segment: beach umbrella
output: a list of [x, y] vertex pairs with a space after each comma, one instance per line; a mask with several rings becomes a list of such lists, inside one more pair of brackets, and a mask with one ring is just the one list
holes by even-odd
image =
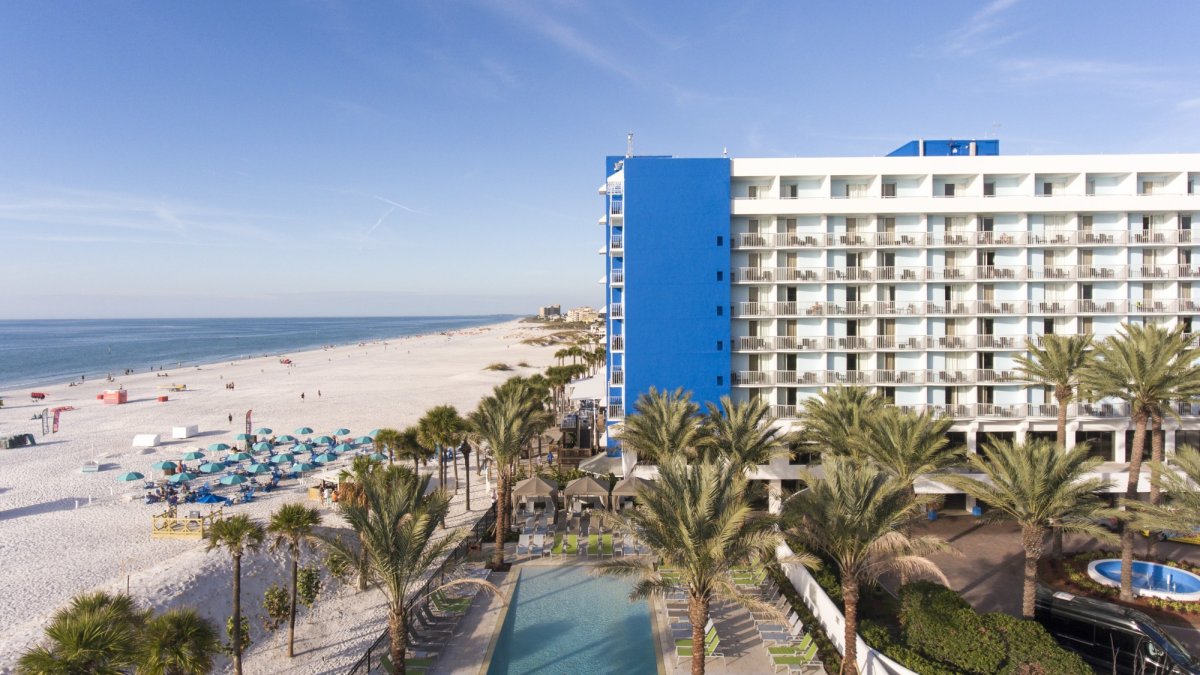
[[301, 472], [305, 472], [313, 470], [317, 468], [315, 464], [307, 462], [299, 462], [292, 465], [291, 468], [294, 471]]
[[331, 433], [335, 436], [346, 436], [350, 434], [350, 430], [346, 428], [340, 428]]
[[373, 429], [367, 434], [370, 438], [374, 439], [378, 434], [380, 431], [380, 429]]
[[153, 469], [158, 470], [173, 470], [178, 466], [175, 462], [167, 460], [163, 460], [155, 463], [151, 465]]
[[355, 439], [354, 438], [354, 443], [359, 444], [372, 444], [374, 440], [370, 437], [366, 436], [361, 436]]
[[239, 441], [247, 441], [252, 439], [252, 435], [245, 433], [239, 433], [235, 438]]
[[271, 468], [268, 464], [262, 463], [252, 463], [246, 469], [247, 473], [255, 474], [271, 473]]
[[209, 493], [197, 498], [196, 503], [205, 504], [209, 504], [224, 503], [225, 499], [214, 494]]
[[331, 451], [338, 453], [343, 453], [352, 451], [353, 449], [351, 445], [344, 443], [335, 446]]
[[320, 463], [326, 463], [335, 461], [337, 459], [337, 455], [333, 453], [327, 452], [319, 455], [313, 458], [314, 461]]
[[320, 444], [332, 444], [334, 439], [332, 437], [325, 435], [327, 436], [321, 436], [314, 439], [314, 442]]
[[257, 453], [264, 452], [270, 452], [273, 448], [270, 443], [266, 442], [256, 442], [252, 447], [252, 451]]
[[230, 449], [232, 447], [227, 444], [223, 443], [216, 443], [208, 445], [208, 450], [218, 452], [222, 452]]
[[255, 434], [266, 435], [270, 435], [272, 432], [272, 428], [261, 427], [255, 430]]
[[281, 443], [296, 442], [296, 438], [290, 435], [284, 435], [277, 437], [276, 442]]
[[294, 461], [294, 456], [290, 453], [280, 453], [270, 458], [271, 463], [278, 464], [286, 463], [290, 463]]
[[217, 473], [224, 470], [227, 466], [222, 462], [211, 462], [200, 465], [199, 470], [202, 473], [208, 474]]
[[307, 443], [297, 443], [292, 449], [293, 452], [301, 453], [304, 452], [314, 452], [314, 445]]
[[376, 452], [368, 456], [371, 460], [380, 462], [388, 460], [388, 456], [381, 453]]
[[187, 461], [197, 460], [205, 458], [205, 455], [202, 451], [197, 450], [193, 451], [189, 451], [182, 456], [182, 460]]
[[117, 477], [119, 481], [127, 482], [140, 480], [144, 479], [144, 474], [137, 472], [127, 472]]
[[173, 475], [168, 478], [168, 482], [175, 484], [184, 483], [193, 480], [197, 476], [189, 472], [183, 472]]
[[313, 429], [309, 427], [300, 427], [295, 430], [294, 433], [300, 435], [307, 435], [313, 433]]
[[229, 474], [231, 475], [222, 476], [219, 480], [220, 483], [224, 485], [238, 485], [247, 482], [249, 479], [242, 475], [236, 474]]
[[239, 452], [228, 455], [225, 459], [226, 462], [238, 462], [253, 459], [253, 457], [250, 453], [242, 452]]

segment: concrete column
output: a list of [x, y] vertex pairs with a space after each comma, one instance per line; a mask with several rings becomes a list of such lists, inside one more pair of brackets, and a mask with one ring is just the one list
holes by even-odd
[[1113, 443], [1114, 453], [1114, 461], [1120, 463], [1124, 463], [1128, 461], [1127, 457], [1126, 438], [1126, 428], [1122, 427], [1114, 430], [1114, 439]]
[[977, 439], [978, 427], [975, 425], [971, 425], [966, 432], [966, 445], [968, 454], [978, 454]]
[[1065, 449], [1069, 451], [1075, 447], [1076, 443], [1076, 434], [1079, 430], [1080, 424], [1078, 421], [1070, 421], [1066, 426]]
[[777, 515], [782, 511], [782, 480], [770, 480], [768, 483], [768, 497], [769, 513]]
[[1177, 425], [1172, 424], [1169, 426], [1164, 424], [1164, 441], [1163, 446], [1164, 454], [1164, 458], [1172, 457], [1176, 451], [1176, 437]]
[[1020, 444], [1025, 442], [1030, 425], [1026, 422], [1018, 425], [1014, 431], [1014, 444]]

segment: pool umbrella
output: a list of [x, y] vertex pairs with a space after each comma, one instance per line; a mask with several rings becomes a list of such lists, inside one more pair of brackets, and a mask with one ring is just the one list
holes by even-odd
[[246, 468], [247, 473], [255, 474], [271, 473], [271, 468], [268, 464], [260, 463], [253, 463]]
[[163, 460], [155, 463], [151, 465], [153, 469], [158, 470], [173, 470], [178, 466], [175, 462], [167, 460]]
[[361, 436], [353, 440], [357, 444], [373, 444], [373, 438], [366, 436]]
[[351, 445], [344, 443], [335, 446], [331, 451], [338, 453], [343, 453], [352, 451], [353, 449]]
[[218, 496], [210, 493], [202, 496], [197, 499], [196, 502], [202, 504], [209, 504], [224, 503], [224, 498]]
[[268, 435], [272, 433], [272, 429], [265, 427], [261, 427], [255, 430], [255, 434]]
[[232, 447], [227, 444], [223, 443], [215, 443], [208, 446], [208, 450], [218, 452], [229, 450]]
[[127, 482], [140, 480], [144, 479], [144, 474], [137, 472], [127, 472], [117, 477], [119, 481]]
[[313, 444], [305, 443], [299, 443], [292, 448], [292, 451], [297, 453], [308, 452], [313, 452], [314, 448]]
[[299, 462], [292, 465], [291, 468], [294, 471], [301, 472], [301, 473], [313, 470], [317, 468], [315, 464], [307, 462]]
[[388, 460], [388, 456], [377, 452], [370, 455], [369, 454], [369, 458], [374, 461], [380, 461], [380, 462]]
[[205, 458], [205, 454], [201, 451], [195, 450], [197, 451], [191, 451], [186, 453], [182, 456], [182, 460], [187, 461], [197, 460]]
[[239, 433], [235, 438], [239, 441], [246, 441], [251, 440], [252, 436], [249, 434], [243, 433]]
[[231, 462], [239, 462], [249, 460], [254, 458], [250, 453], [242, 452], [238, 452], [227, 456], [224, 461]]
[[169, 477], [168, 482], [175, 484], [184, 483], [193, 480], [196, 476], [189, 472], [183, 472]]
[[331, 433], [335, 436], [346, 436], [350, 434], [350, 430], [346, 428], [340, 428]]
[[374, 429], [367, 434], [370, 438], [374, 439], [378, 434], [380, 431], [380, 429]]
[[238, 485], [246, 482], [249, 480], [244, 476], [237, 474], [229, 474], [231, 475], [222, 476], [219, 480], [220, 483], [224, 485]]
[[290, 453], [280, 453], [270, 458], [271, 463], [278, 464], [286, 463], [290, 463], [294, 461], [294, 456]]
[[270, 452], [273, 448], [270, 443], [264, 442], [259, 442], [252, 445], [252, 450], [257, 453], [266, 452]]
[[327, 452], [319, 455], [313, 458], [315, 462], [322, 463], [327, 463], [335, 461], [337, 459], [337, 455], [333, 453]]
[[224, 463], [220, 462], [210, 462], [201, 465], [199, 468], [200, 472], [207, 474], [222, 472], [226, 467]]
[[294, 433], [300, 435], [307, 435], [313, 433], [313, 429], [309, 427], [300, 427], [295, 430]]
[[276, 442], [281, 443], [296, 442], [296, 438], [293, 436], [287, 434], [277, 437]]
[[321, 436], [314, 439], [314, 442], [318, 444], [332, 444], [334, 439], [329, 436]]

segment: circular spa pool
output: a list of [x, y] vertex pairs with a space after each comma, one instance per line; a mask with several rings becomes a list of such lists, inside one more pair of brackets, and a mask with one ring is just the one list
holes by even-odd
[[[1133, 584], [1135, 595], [1180, 601], [1200, 601], [1200, 577], [1188, 571], [1151, 562], [1133, 561]], [[1091, 578], [1099, 583], [1110, 586], [1120, 587], [1121, 563], [1119, 559], [1104, 559], [1090, 562], [1087, 572]]]

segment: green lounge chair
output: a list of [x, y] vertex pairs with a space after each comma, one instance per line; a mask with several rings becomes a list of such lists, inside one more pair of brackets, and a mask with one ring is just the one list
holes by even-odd
[[[704, 651], [706, 660], [710, 658], [720, 658], [724, 666], [725, 658], [724, 654], [717, 651], [719, 647], [720, 639], [716, 632], [715, 625], [706, 635]], [[693, 648], [691, 639], [676, 640], [676, 668], [685, 661], [691, 659], [693, 654]]]
[[552, 555], [559, 556], [563, 555], [564, 543], [564, 537], [562, 533], [556, 533], [551, 551]]
[[605, 555], [611, 557], [614, 555], [614, 551], [613, 534], [603, 534], [600, 538], [600, 551], [601, 555]]
[[566, 545], [564, 549], [564, 555], [575, 555], [579, 553], [578, 534], [568, 534], [566, 537]]
[[599, 534], [593, 533], [588, 535], [587, 540], [587, 546], [588, 556], [601, 554], [599, 542], [600, 538]]
[[817, 645], [810, 640], [807, 648], [794, 654], [771, 654], [776, 673], [783, 671], [792, 672], [823, 672], [823, 666], [817, 658]]

